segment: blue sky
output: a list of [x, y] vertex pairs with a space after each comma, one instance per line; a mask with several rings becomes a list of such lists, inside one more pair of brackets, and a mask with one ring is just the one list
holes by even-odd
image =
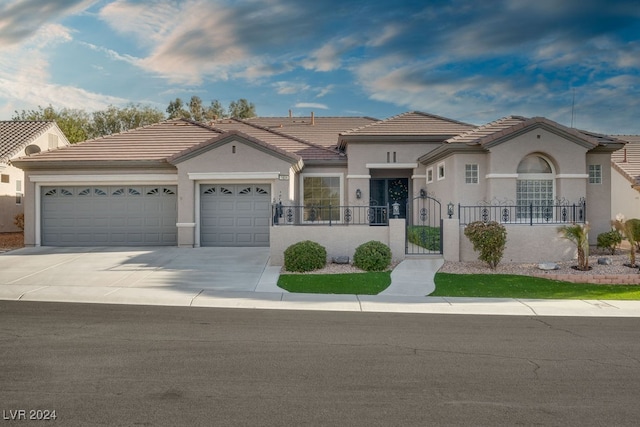
[[0, 119], [10, 119], [14, 111], [49, 105], [95, 111], [111, 104], [144, 103], [164, 110], [170, 100], [198, 95], [207, 103], [216, 98], [224, 104], [243, 97], [255, 103], [260, 116], [308, 115], [311, 111], [324, 116], [364, 115], [383, 119], [407, 111], [418, 110], [475, 124], [483, 124], [508, 115], [543, 116], [567, 125], [608, 134], [640, 134], [640, 2], [636, 0], [505, 0], [501, 1], [247, 0], [102, 1], [83, 0], [0, 0]]

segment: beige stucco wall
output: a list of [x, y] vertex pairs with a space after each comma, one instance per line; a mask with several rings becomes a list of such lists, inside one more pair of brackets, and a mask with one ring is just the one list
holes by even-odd
[[611, 219], [614, 219], [617, 214], [622, 213], [627, 219], [634, 218], [640, 218], [640, 191], [633, 189], [630, 182], [616, 170], [611, 167]]
[[405, 241], [404, 236], [405, 220], [390, 220], [389, 227], [360, 225], [344, 226], [272, 226], [270, 233], [270, 265], [284, 265], [284, 251], [291, 245], [300, 241], [309, 240], [319, 243], [326, 248], [329, 263], [333, 257], [342, 256], [347, 256], [352, 259], [356, 248], [363, 243], [373, 240], [379, 241], [388, 245], [392, 253], [392, 259], [396, 261], [404, 259], [405, 255]]
[[[590, 225], [589, 240], [590, 244], [595, 245], [597, 241], [597, 235], [611, 230], [611, 221], [612, 197], [611, 192], [612, 186], [611, 182], [612, 178], [611, 161], [610, 153], [589, 153], [587, 156], [587, 165], [600, 165], [602, 173], [602, 184], [586, 184], [587, 216]], [[584, 169], [588, 172], [588, 166]]]
[[[534, 226], [512, 225], [505, 224], [507, 232], [507, 242], [502, 260], [503, 263], [530, 263], [555, 262], [574, 259], [576, 255], [575, 245], [563, 238], [557, 230], [558, 225], [544, 225]], [[460, 261], [470, 262], [478, 260], [478, 253], [473, 250], [473, 245], [464, 234], [464, 227], [460, 227]]]
[[[272, 201], [280, 201], [284, 204], [291, 204], [295, 196], [292, 191], [298, 176], [292, 169], [292, 160], [275, 156], [271, 153], [242, 140], [238, 139], [216, 147], [177, 164], [178, 178], [178, 246], [183, 247], [190, 247], [199, 245], [199, 188], [200, 184], [225, 183], [240, 183], [269, 184], [271, 188], [270, 193]], [[196, 176], [191, 174], [201, 174]]]
[[[347, 205], [367, 205], [370, 198], [369, 187], [369, 178], [409, 178], [409, 198], [416, 197], [421, 189], [426, 189], [425, 174], [425, 167], [416, 161], [419, 157], [437, 147], [440, 143], [410, 142], [358, 142], [350, 143], [348, 147], [347, 191]], [[358, 200], [355, 196], [356, 189], [360, 189], [362, 193], [362, 198]], [[368, 168], [367, 165], [382, 165], [378, 168]]]

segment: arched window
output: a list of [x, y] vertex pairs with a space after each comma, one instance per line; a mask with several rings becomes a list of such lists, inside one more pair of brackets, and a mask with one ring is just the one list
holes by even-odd
[[542, 218], [546, 218], [552, 216], [552, 209], [554, 198], [554, 190], [555, 174], [549, 161], [538, 155], [530, 155], [522, 159], [517, 168], [518, 175], [516, 189], [517, 216], [519, 219]]

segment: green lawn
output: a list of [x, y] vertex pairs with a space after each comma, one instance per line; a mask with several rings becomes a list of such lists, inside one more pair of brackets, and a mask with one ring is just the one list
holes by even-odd
[[387, 288], [391, 284], [390, 271], [384, 272], [351, 273], [345, 274], [285, 274], [281, 275], [278, 282], [278, 286], [290, 292], [305, 293], [344, 294], [375, 295]]
[[640, 286], [634, 285], [609, 285], [577, 284], [519, 275], [483, 274], [461, 274], [437, 273], [435, 277], [436, 290], [428, 296], [475, 297], [550, 299], [579, 299], [640, 300]]

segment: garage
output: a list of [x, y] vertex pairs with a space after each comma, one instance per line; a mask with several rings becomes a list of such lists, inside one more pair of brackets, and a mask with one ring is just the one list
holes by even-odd
[[201, 246], [269, 246], [269, 232], [271, 212], [270, 197], [270, 186], [266, 184], [202, 184], [200, 188], [200, 208]]
[[177, 245], [176, 221], [177, 217], [177, 188], [173, 186], [152, 186], [120, 185], [116, 186], [43, 186], [41, 190], [41, 227], [42, 245], [49, 246], [142, 246]]

